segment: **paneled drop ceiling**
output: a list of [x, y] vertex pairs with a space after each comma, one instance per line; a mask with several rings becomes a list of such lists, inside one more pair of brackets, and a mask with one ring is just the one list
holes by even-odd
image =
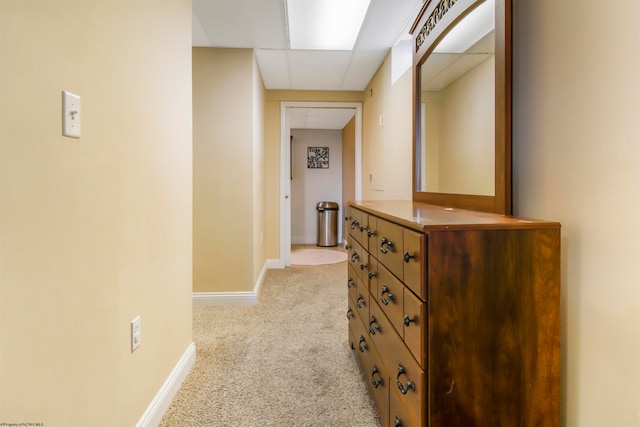
[[424, 0], [372, 0], [353, 50], [349, 51], [290, 50], [287, 24], [285, 0], [193, 0], [193, 46], [203, 47], [250, 48], [254, 49], [266, 89], [301, 90], [325, 90], [362, 91], [374, 75], [391, 47], [400, 39], [407, 36], [406, 32]]

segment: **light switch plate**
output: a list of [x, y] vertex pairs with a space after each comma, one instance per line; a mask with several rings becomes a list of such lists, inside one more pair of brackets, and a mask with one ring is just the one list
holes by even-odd
[[64, 136], [76, 138], [80, 138], [81, 130], [81, 104], [79, 96], [67, 91], [62, 91], [62, 132]]
[[135, 351], [139, 347], [141, 340], [141, 318], [142, 317], [138, 316], [131, 321], [131, 352]]

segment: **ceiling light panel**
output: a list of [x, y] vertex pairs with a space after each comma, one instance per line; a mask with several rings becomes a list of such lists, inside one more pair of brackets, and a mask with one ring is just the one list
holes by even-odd
[[313, 50], [352, 50], [355, 43], [371, 0], [287, 0], [287, 10], [290, 44], [290, 49]]

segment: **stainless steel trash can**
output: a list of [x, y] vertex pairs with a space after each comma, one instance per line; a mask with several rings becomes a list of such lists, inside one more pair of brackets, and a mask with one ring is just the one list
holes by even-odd
[[337, 246], [337, 227], [338, 203], [323, 201], [318, 203], [316, 207], [317, 213], [317, 246], [326, 247]]

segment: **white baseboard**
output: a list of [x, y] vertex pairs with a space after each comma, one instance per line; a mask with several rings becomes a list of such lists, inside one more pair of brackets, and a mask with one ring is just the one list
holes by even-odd
[[284, 263], [284, 261], [280, 259], [270, 259], [266, 261], [266, 265], [267, 269], [281, 269], [285, 268]]
[[192, 295], [193, 306], [212, 306], [235, 305], [239, 306], [244, 305], [253, 305], [257, 304], [258, 295], [268, 269], [283, 268], [285, 267], [280, 265], [280, 260], [267, 260], [264, 265], [257, 280], [253, 291], [235, 292], [194, 292]]
[[149, 405], [144, 413], [136, 425], [136, 427], [144, 427], [157, 426], [166, 412], [183, 382], [191, 370], [195, 362], [196, 354], [195, 344], [191, 342], [165, 382]]

